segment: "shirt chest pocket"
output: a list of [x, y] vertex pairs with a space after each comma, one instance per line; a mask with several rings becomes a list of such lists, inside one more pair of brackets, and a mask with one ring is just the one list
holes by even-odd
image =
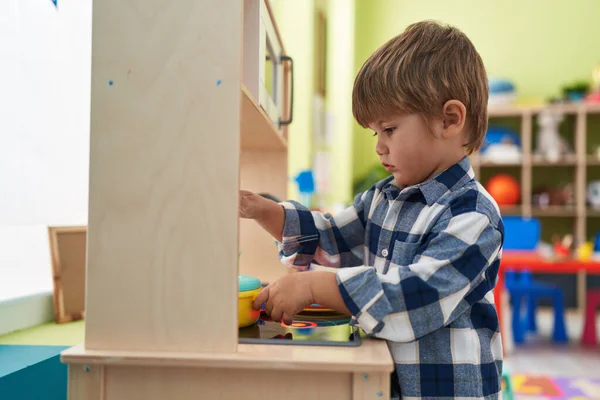
[[411, 264], [417, 255], [421, 243], [415, 243], [396, 240], [394, 243], [391, 260], [392, 263], [398, 265], [407, 265]]

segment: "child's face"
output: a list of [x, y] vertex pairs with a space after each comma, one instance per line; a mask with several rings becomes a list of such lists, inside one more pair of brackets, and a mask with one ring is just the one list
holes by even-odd
[[397, 184], [404, 186], [415, 185], [425, 181], [443, 171], [448, 152], [448, 143], [436, 136], [437, 127], [444, 124], [440, 121], [432, 121], [430, 129], [421, 116], [413, 114], [394, 116], [369, 124], [369, 128], [377, 134], [376, 152], [387, 171], [393, 174]]

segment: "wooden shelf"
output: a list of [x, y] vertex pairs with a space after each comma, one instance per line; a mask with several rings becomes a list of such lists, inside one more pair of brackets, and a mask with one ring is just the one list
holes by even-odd
[[532, 207], [532, 215], [538, 217], [573, 217], [577, 215], [575, 207], [551, 206], [546, 207]]
[[570, 154], [560, 158], [556, 161], [550, 161], [546, 159], [540, 155], [532, 155], [532, 165], [535, 166], [545, 167], [564, 166], [575, 166], [577, 163], [577, 156], [574, 154]]
[[241, 90], [242, 94], [241, 107], [241, 145], [242, 149], [266, 151], [272, 151], [277, 150], [286, 151], [287, 147], [287, 141], [278, 131], [270, 119], [261, 107], [257, 103], [247, 89], [242, 85]]
[[237, 351], [232, 353], [218, 352], [209, 353], [167, 352], [100, 351], [88, 350], [80, 345], [72, 347], [61, 353], [61, 361], [68, 364], [135, 366], [178, 367], [198, 368], [202, 367], [236, 369], [277, 370], [339, 372], [358, 372], [371, 371], [392, 372], [394, 364], [386, 342], [381, 339], [363, 339], [363, 343], [357, 347], [278, 345], [240, 344]]
[[591, 207], [587, 207], [586, 212], [587, 216], [590, 217], [600, 217], [600, 209], [593, 208]]
[[600, 164], [600, 159], [594, 155], [588, 155], [586, 158], [586, 165], [591, 166], [599, 166]]
[[500, 210], [502, 215], [521, 215], [522, 213], [522, 207], [520, 206], [500, 206]]
[[478, 161], [475, 161], [474, 164], [479, 166], [483, 168], [490, 168], [511, 167], [519, 167], [523, 164], [515, 162], [499, 162], [489, 161], [482, 157], [479, 157]]
[[568, 103], [564, 104], [545, 104], [523, 105], [489, 106], [488, 111], [489, 117], [519, 117], [528, 114], [535, 114], [545, 109], [552, 109], [567, 114], [576, 114], [579, 112], [584, 112], [590, 114], [600, 113], [600, 103]]
[[[588, 122], [592, 114], [596, 119], [600, 113], [600, 103], [581, 103], [492, 106], [487, 108], [491, 126], [496, 123], [504, 125], [503, 119], [511, 119], [510, 126], [519, 131], [521, 141], [522, 161], [517, 167], [518, 173], [513, 175], [519, 180], [521, 202], [518, 207], [501, 207], [502, 215], [544, 218], [542, 230], [543, 236], [547, 237], [554, 232], [562, 234], [572, 234], [576, 243], [585, 242], [594, 234], [593, 225], [598, 221], [590, 221], [590, 218], [600, 218], [600, 210], [593, 209], [586, 204], [587, 183], [596, 176], [595, 167], [600, 167], [600, 159], [588, 149], [598, 141], [596, 128]], [[568, 118], [568, 123], [560, 127], [562, 136], [567, 134], [573, 153], [554, 161], [550, 161], [534, 153], [535, 133], [539, 131], [536, 119], [545, 109], [561, 113]], [[533, 203], [533, 189], [537, 186], [557, 186], [563, 184], [563, 179], [572, 184], [575, 205], [540, 207]], [[512, 172], [516, 169], [514, 163], [494, 163], [478, 162], [475, 156], [473, 165], [476, 176], [482, 172], [488, 177], [497, 172]], [[579, 274], [577, 280], [577, 303], [580, 308], [585, 304], [585, 276]], [[562, 132], [566, 128], [570, 131]]]

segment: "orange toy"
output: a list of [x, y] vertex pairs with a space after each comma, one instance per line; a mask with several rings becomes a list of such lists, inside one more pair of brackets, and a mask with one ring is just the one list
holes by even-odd
[[486, 189], [499, 205], [510, 206], [516, 205], [520, 197], [520, 187], [518, 181], [512, 176], [505, 174], [499, 174], [492, 177], [488, 182], [486, 186]]

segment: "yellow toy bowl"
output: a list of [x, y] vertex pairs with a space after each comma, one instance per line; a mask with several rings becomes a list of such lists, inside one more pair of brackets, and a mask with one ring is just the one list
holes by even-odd
[[254, 290], [243, 292], [239, 292], [238, 299], [238, 319], [239, 327], [246, 327], [255, 324], [258, 320], [260, 316], [260, 310], [255, 310], [252, 306], [255, 299], [261, 290], [260, 288]]
[[257, 296], [261, 290], [261, 282], [256, 278], [245, 275], [238, 275], [238, 286], [239, 290], [238, 295], [238, 324], [239, 328], [247, 327], [256, 323], [260, 316], [260, 310], [253, 309], [253, 303]]

